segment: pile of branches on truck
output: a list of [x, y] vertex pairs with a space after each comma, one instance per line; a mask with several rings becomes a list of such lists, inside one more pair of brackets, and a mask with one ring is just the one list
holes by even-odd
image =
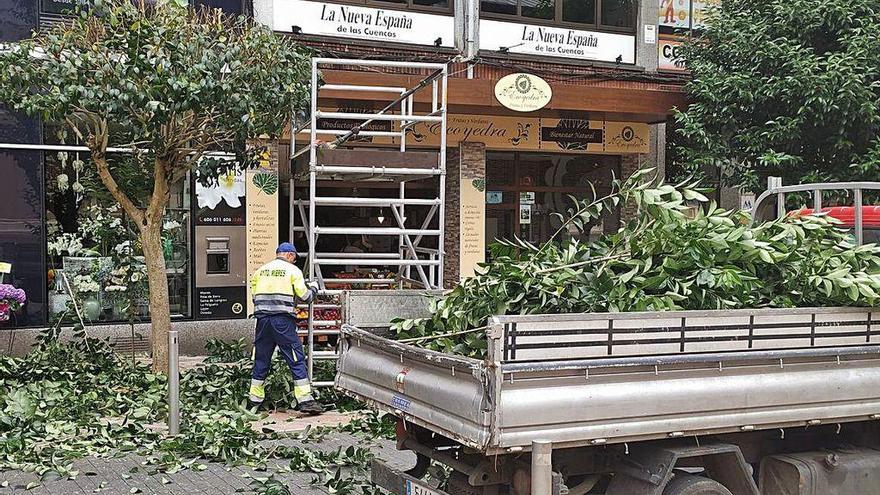
[[[822, 215], [788, 215], [773, 221], [751, 225], [748, 212], [725, 210], [710, 202], [694, 182], [672, 185], [646, 180], [652, 169], [642, 170], [625, 181], [615, 180], [608, 195], [574, 200], [566, 216], [559, 215], [561, 226], [547, 243], [537, 246], [520, 239], [498, 241], [490, 247], [490, 261], [480, 266], [478, 274], [431, 303], [431, 317], [394, 321], [397, 339], [435, 350], [482, 358], [487, 347], [482, 330], [492, 315], [538, 314], [843, 306], [874, 306], [880, 292], [880, 247], [873, 244], [857, 246], [851, 234], [840, 227], [835, 219]], [[617, 207], [632, 206], [636, 211], [622, 228], [588, 243], [578, 239], [584, 230]]]

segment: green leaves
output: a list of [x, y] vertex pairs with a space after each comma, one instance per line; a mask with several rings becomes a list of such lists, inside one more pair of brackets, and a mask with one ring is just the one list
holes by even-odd
[[716, 170], [721, 163], [723, 184], [740, 185], [753, 191], [762, 189], [766, 175], [782, 176], [787, 184], [839, 180], [875, 180], [880, 172], [880, 140], [876, 131], [880, 126], [880, 42], [880, 17], [876, 0], [824, 0], [820, 2], [794, 1], [723, 2], [713, 15], [703, 36], [695, 37], [683, 47], [683, 56], [693, 76], [687, 87], [691, 104], [676, 115], [678, 145], [679, 162], [689, 172]]
[[275, 173], [267, 172], [262, 172], [253, 175], [253, 184], [266, 195], [273, 195], [277, 192], [278, 186], [278, 178]]
[[[638, 210], [633, 219], [619, 231], [587, 244], [574, 239], [549, 243], [536, 250], [518, 240], [502, 241], [490, 247], [493, 260], [483, 266], [484, 273], [468, 280], [433, 304], [433, 316], [424, 319], [395, 321], [393, 327], [400, 339], [418, 338], [418, 344], [439, 351], [482, 358], [487, 342], [480, 333], [466, 331], [484, 326], [491, 315], [584, 312], [757, 308], [772, 307], [874, 305], [880, 292], [880, 248], [870, 245], [855, 247], [846, 234], [825, 217], [790, 217], [747, 228], [749, 219], [746, 213], [727, 211], [705, 202], [690, 215], [685, 215], [687, 197], [699, 202], [706, 197], [690, 183], [676, 187], [638, 180], [618, 183], [614, 198], [623, 198]], [[586, 218], [597, 204], [612, 204], [609, 198], [598, 200], [574, 200], [578, 207], [570, 210], [571, 218]]]

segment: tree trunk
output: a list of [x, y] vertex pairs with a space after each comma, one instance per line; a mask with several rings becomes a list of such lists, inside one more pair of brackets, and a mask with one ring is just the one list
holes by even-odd
[[152, 330], [152, 348], [153, 372], [168, 373], [168, 337], [171, 325], [167, 276], [161, 236], [162, 220], [161, 215], [155, 216], [147, 215], [146, 222], [140, 229], [140, 235], [147, 271], [149, 290], [150, 318]]

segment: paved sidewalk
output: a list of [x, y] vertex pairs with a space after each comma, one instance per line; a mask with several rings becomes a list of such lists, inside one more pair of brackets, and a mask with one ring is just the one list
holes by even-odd
[[[123, 458], [110, 459], [88, 458], [74, 463], [79, 472], [77, 479], [48, 481], [30, 490], [25, 490], [28, 484], [39, 479], [34, 474], [12, 471], [0, 472], [0, 483], [7, 480], [8, 486], [0, 488], [0, 495], [13, 494], [45, 495], [92, 494], [122, 495], [131, 494], [156, 495], [185, 495], [253, 493], [250, 476], [264, 478], [275, 471], [272, 467], [288, 464], [282, 460], [268, 462], [269, 470], [258, 471], [245, 467], [228, 467], [220, 463], [206, 463], [207, 469], [200, 471], [189, 469], [174, 474], [160, 473], [151, 475], [147, 474], [151, 467], [143, 465], [144, 457], [131, 455]], [[368, 448], [379, 458], [400, 469], [407, 469], [415, 464], [415, 456], [410, 452], [397, 451], [393, 441], [378, 439], [369, 442], [346, 433], [332, 432], [317, 442], [304, 443], [293, 439], [267, 441], [275, 445], [296, 445], [304, 448], [328, 451], [355, 446]], [[313, 473], [290, 472], [276, 474], [274, 478], [285, 483], [293, 495], [313, 495], [330, 493], [322, 486], [312, 486], [311, 481], [317, 476]]]

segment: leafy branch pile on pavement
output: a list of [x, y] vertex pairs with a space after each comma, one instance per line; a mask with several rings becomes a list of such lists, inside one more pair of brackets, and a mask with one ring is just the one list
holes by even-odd
[[[793, 216], [748, 227], [749, 214], [724, 210], [709, 202], [693, 184], [661, 185], [644, 180], [647, 169], [625, 182], [615, 181], [612, 192], [605, 197], [577, 202], [553, 240], [569, 229], [583, 231], [585, 226], [621, 203], [636, 207], [635, 218], [617, 232], [588, 243], [575, 239], [536, 246], [522, 240], [501, 241], [491, 247], [491, 261], [482, 266], [482, 274], [467, 280], [442, 298], [433, 301], [431, 318], [395, 321], [397, 338], [435, 350], [482, 358], [488, 345], [480, 330], [491, 316], [506, 314], [568, 313], [830, 306], [872, 306], [880, 294], [880, 249], [875, 245], [854, 246], [849, 233], [835, 227], [836, 220], [822, 216]], [[686, 203], [701, 203], [693, 214]]]
[[[80, 326], [74, 339], [62, 343], [52, 331], [43, 334], [32, 352], [23, 357], [0, 356], [0, 470], [32, 470], [44, 480], [78, 477], [72, 461], [87, 456], [113, 456], [134, 453], [145, 456], [149, 473], [172, 473], [185, 469], [205, 470], [207, 461], [223, 462], [228, 465], [247, 465], [263, 469], [270, 459], [292, 459], [286, 470], [319, 472], [316, 484], [339, 485], [341, 493], [376, 493], [372, 487], [347, 473], [339, 474], [340, 467], [363, 466], [368, 460], [368, 452], [362, 449], [321, 454], [306, 459], [302, 449], [276, 448], [263, 440], [280, 438], [279, 434], [266, 434], [253, 429], [252, 422], [261, 418], [244, 407], [252, 362], [246, 358], [243, 341], [226, 344], [212, 343], [210, 362], [186, 372], [181, 376], [181, 433], [176, 437], [166, 438], [160, 428], [167, 418], [166, 377], [151, 372], [149, 366], [116, 356], [107, 342], [88, 337]], [[273, 366], [268, 382], [267, 398], [270, 408], [292, 408], [292, 377], [280, 358]], [[382, 415], [366, 413], [347, 427], [350, 433], [375, 438], [393, 432], [393, 424]], [[349, 410], [358, 409], [361, 405], [332, 393], [321, 393], [321, 399]], [[299, 437], [304, 443], [327, 434], [331, 428], [317, 428]], [[320, 369], [321, 374], [333, 373], [333, 369]], [[305, 465], [314, 460], [315, 466]]]

